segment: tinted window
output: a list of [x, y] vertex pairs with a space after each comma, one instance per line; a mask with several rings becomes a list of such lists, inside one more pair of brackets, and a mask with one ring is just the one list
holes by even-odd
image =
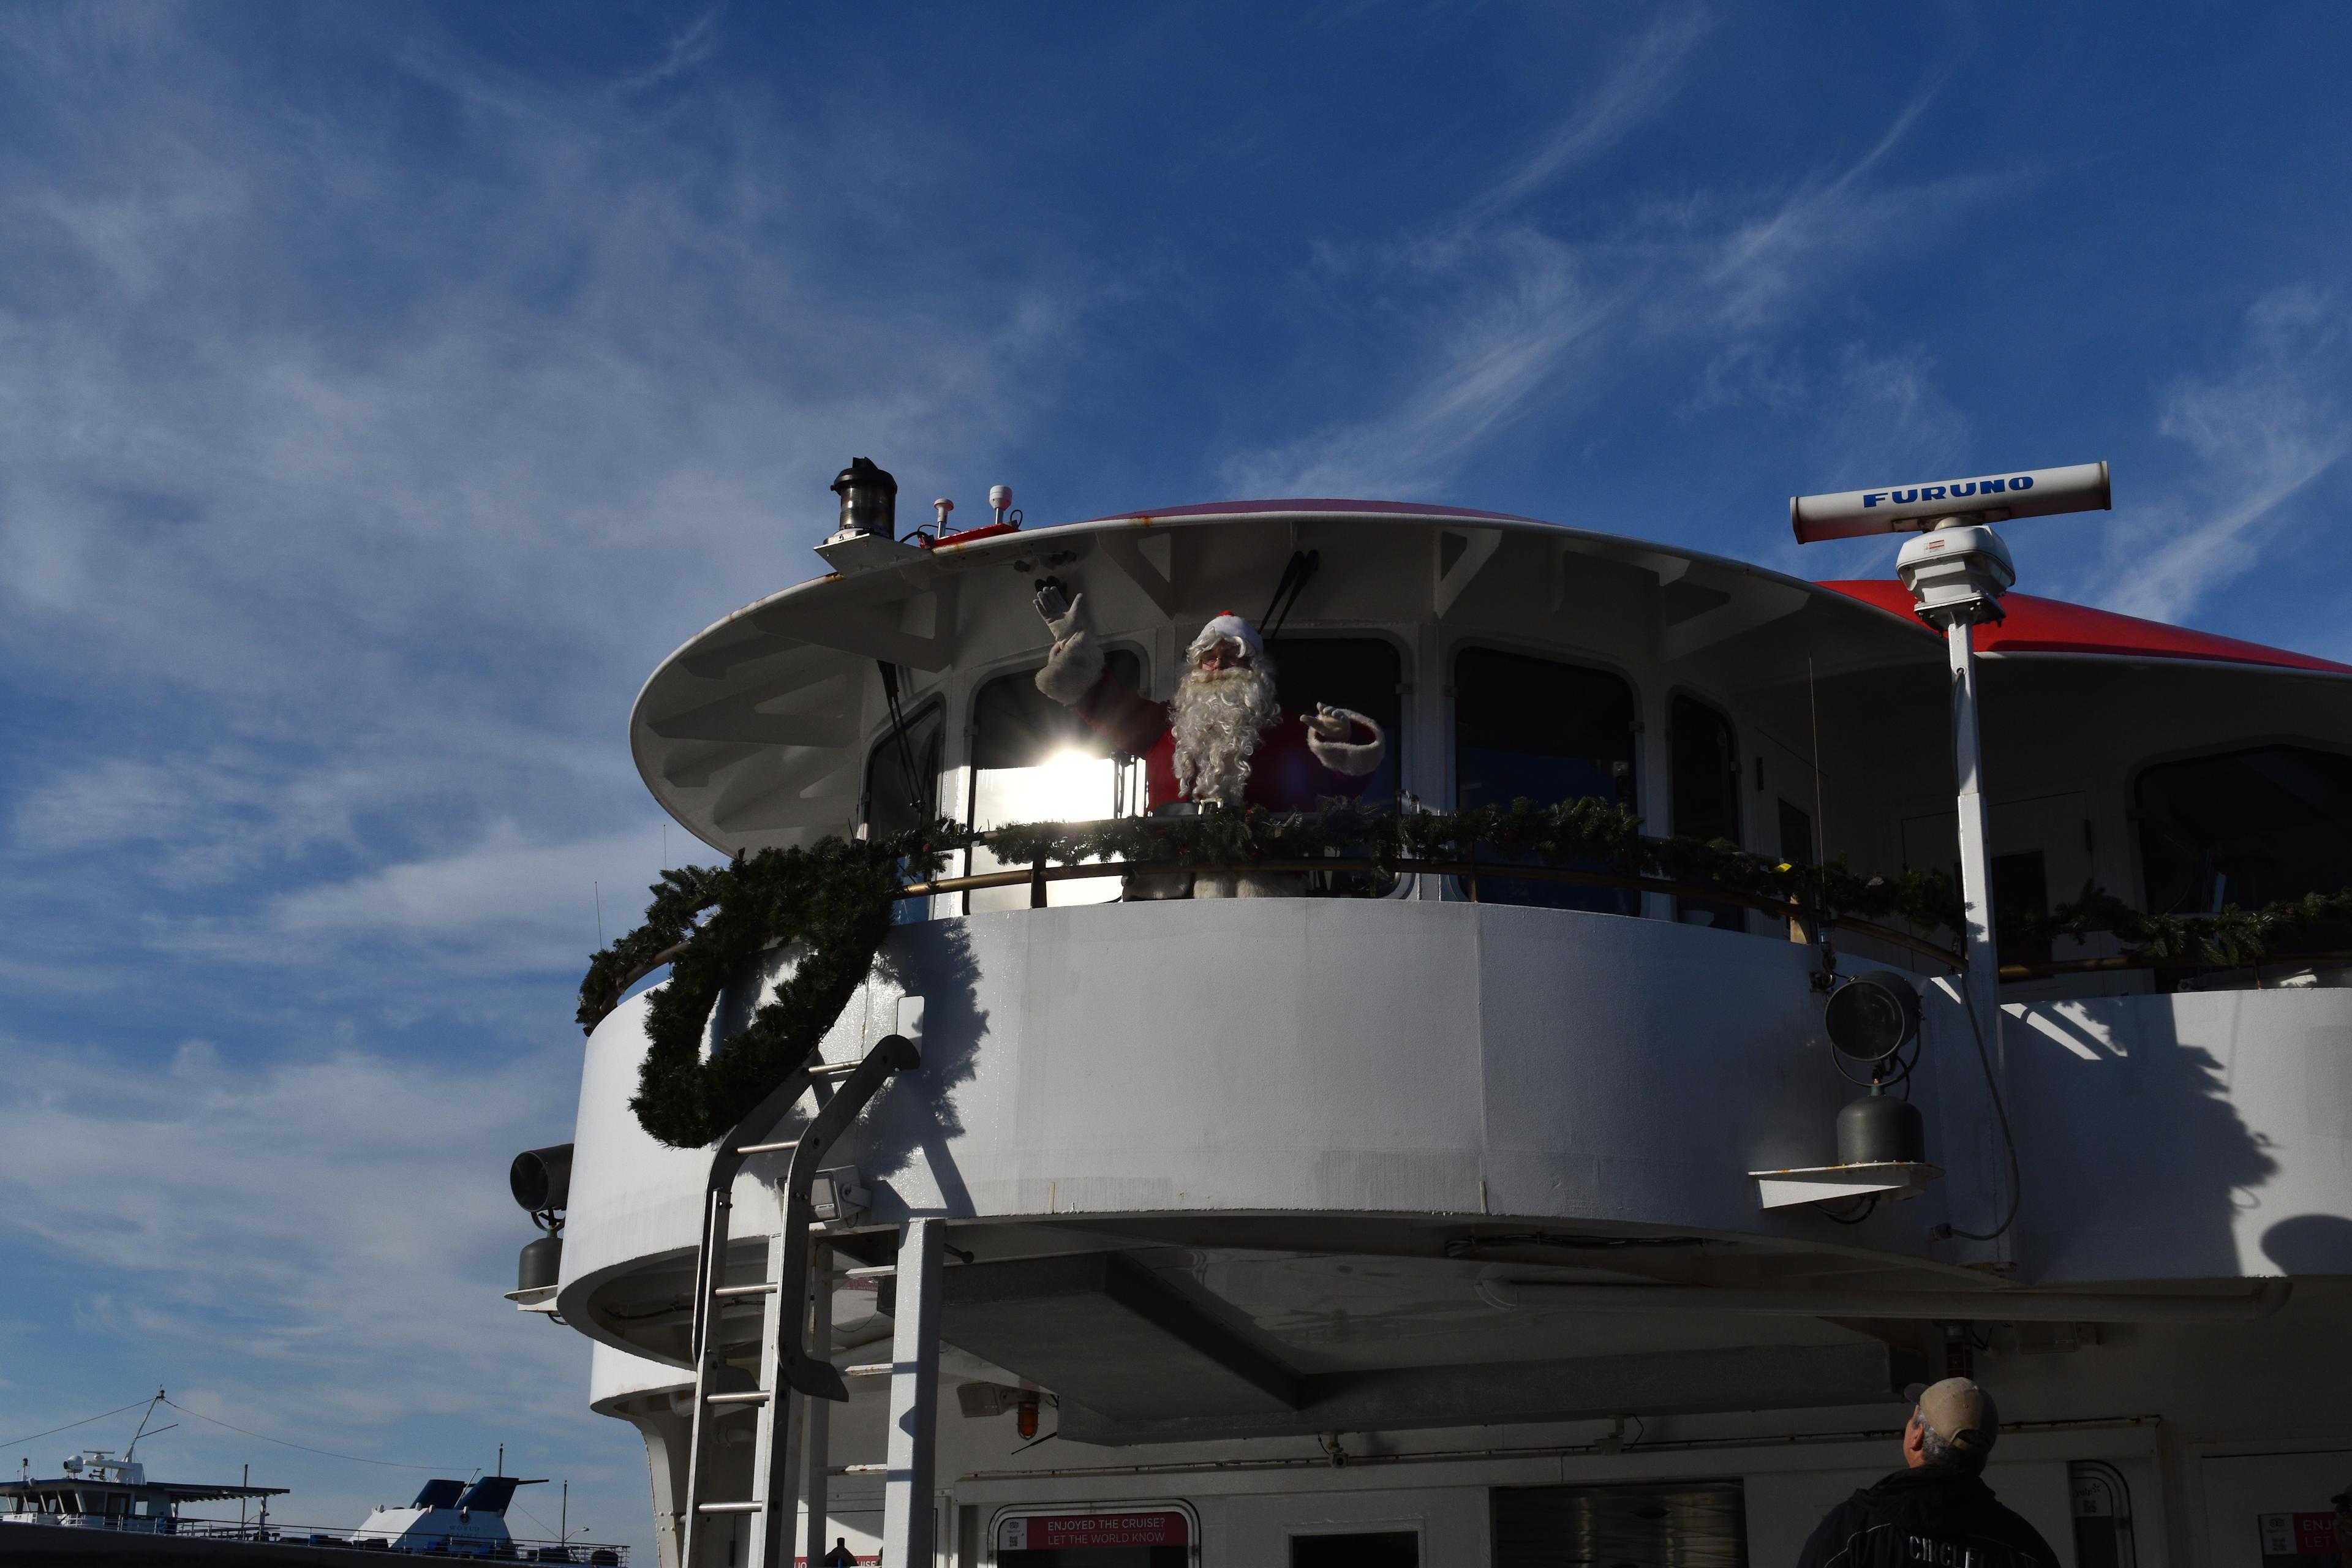
[[[1108, 745], [1071, 710], [1037, 691], [1032, 669], [995, 678], [980, 688], [973, 703], [973, 771], [970, 801], [971, 826], [980, 829], [1028, 822], [1097, 820], [1142, 811], [1141, 767], [1115, 759]], [[1108, 901], [1120, 896], [1119, 879], [1106, 877], [1052, 883], [1048, 901], [1055, 906]], [[975, 891], [965, 896], [969, 912], [1029, 907], [1029, 889], [1019, 886]], [[1141, 686], [1141, 662], [1122, 649], [1107, 655], [1107, 675], [1133, 689]], [[972, 875], [1008, 868], [983, 847], [971, 851], [969, 863]]]
[[1283, 638], [1269, 645], [1285, 722], [1295, 723], [1316, 710], [1317, 703], [1360, 711], [1381, 726], [1389, 742], [1383, 760], [1361, 798], [1367, 802], [1393, 800], [1401, 775], [1402, 660], [1395, 646], [1379, 638]]
[[[1728, 721], [1711, 708], [1691, 699], [1676, 697], [1670, 705], [1671, 806], [1673, 833], [1738, 843], [1741, 838], [1738, 809], [1740, 773], [1733, 731]], [[1737, 905], [1678, 899], [1676, 917], [1684, 921], [1733, 930], [1745, 930], [1745, 911]]]
[[[1596, 797], [1629, 806], [1635, 802], [1635, 706], [1630, 684], [1606, 672], [1494, 649], [1464, 649], [1454, 660], [1456, 803], [1464, 808], [1508, 804], [1520, 796], [1546, 805], [1574, 798]], [[1638, 908], [1635, 894], [1607, 889], [1481, 877], [1481, 900], [1631, 914]]]
[[2149, 767], [2141, 773], [2137, 792], [2143, 866], [2149, 908], [2157, 912], [2212, 912], [2230, 903], [2244, 908], [2352, 886], [2352, 758], [2304, 747], [2281, 745]]
[[1291, 1537], [1290, 1568], [1420, 1568], [1420, 1535], [1414, 1531], [1386, 1531], [1304, 1535]]
[[1495, 1568], [1549, 1568], [1568, 1563], [1595, 1568], [1745, 1568], [1747, 1536], [1742, 1483], [1728, 1480], [1496, 1489], [1492, 1493]]

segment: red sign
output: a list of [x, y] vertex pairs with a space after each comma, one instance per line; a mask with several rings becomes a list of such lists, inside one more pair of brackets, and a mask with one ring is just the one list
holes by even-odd
[[1182, 1512], [1171, 1510], [1143, 1510], [1059, 1515], [1034, 1514], [1013, 1516], [1002, 1521], [999, 1529], [998, 1551], [1043, 1551], [1102, 1547], [1184, 1545], [1189, 1543], [1188, 1520]]
[[2336, 1517], [2334, 1513], [2265, 1514], [2259, 1517], [2264, 1558], [2289, 1558], [2336, 1553]]

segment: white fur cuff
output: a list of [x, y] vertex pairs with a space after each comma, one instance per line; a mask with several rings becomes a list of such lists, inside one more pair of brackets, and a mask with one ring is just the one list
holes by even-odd
[[1324, 766], [1345, 776], [1360, 777], [1378, 770], [1385, 754], [1385, 736], [1378, 725], [1363, 716], [1349, 710], [1334, 710], [1335, 715], [1342, 716], [1370, 731], [1372, 739], [1360, 744], [1341, 740], [1328, 740], [1308, 730], [1307, 744], [1311, 753]]
[[1034, 679], [1039, 691], [1065, 706], [1076, 704], [1102, 676], [1105, 660], [1101, 647], [1087, 631], [1078, 630], [1055, 643], [1045, 666]]

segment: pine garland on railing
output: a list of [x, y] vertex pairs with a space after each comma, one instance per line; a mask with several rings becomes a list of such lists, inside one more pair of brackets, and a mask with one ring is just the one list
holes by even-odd
[[2312, 894], [2249, 910], [2229, 904], [2217, 913], [2188, 915], [2151, 914], [2135, 910], [2095, 884], [2086, 884], [2079, 900], [2059, 905], [2049, 914], [1997, 911], [2002, 944], [2047, 943], [2060, 937], [2085, 938], [2102, 934], [2117, 936], [2129, 958], [2237, 967], [2268, 958], [2314, 924], [2352, 921], [2352, 890]]
[[[1525, 800], [1444, 814], [1328, 800], [1318, 813], [1276, 813], [1255, 807], [1206, 814], [1008, 826], [977, 835], [947, 819], [867, 842], [825, 837], [804, 848], [762, 850], [725, 867], [664, 870], [642, 925], [594, 956], [581, 985], [577, 1021], [592, 1030], [630, 987], [666, 964], [672, 976], [647, 1008], [648, 1050], [632, 1107], [648, 1133], [671, 1147], [698, 1147], [722, 1135], [812, 1053], [866, 976], [907, 887], [936, 877], [948, 853], [982, 842], [1008, 866], [1120, 861], [1140, 868], [1243, 868], [1258, 862], [1329, 858], [1332, 870], [1410, 875], [1419, 864], [1486, 860], [1486, 874], [1507, 879], [1513, 861], [1650, 878], [1782, 903], [1805, 917], [1889, 920], [1958, 932], [1962, 902], [1948, 876], [1934, 871], [1866, 877], [1838, 862], [1816, 868], [1775, 861], [1719, 839], [1644, 837], [1632, 810], [1593, 798], [1540, 805]], [[2004, 916], [2000, 934], [2009, 942], [2114, 933], [2137, 956], [2236, 964], [2257, 960], [2312, 923], [2352, 920], [2352, 890], [2205, 916], [2148, 915], [2091, 886], [2049, 916]], [[720, 988], [761, 951], [797, 942], [805, 951], [772, 1001], [703, 1060], [700, 1047]]]
[[1454, 813], [1414, 812], [1334, 800], [1318, 813], [1278, 813], [1254, 806], [1192, 816], [1140, 817], [1087, 823], [1050, 823], [998, 828], [986, 836], [991, 851], [1006, 863], [1077, 864], [1092, 860], [1168, 863], [1177, 868], [1245, 868], [1254, 862], [1341, 856], [1333, 868], [1409, 875], [1416, 861], [1464, 860], [1483, 853], [1501, 858], [1491, 874], [1505, 878], [1514, 858], [1549, 867], [1584, 866], [1630, 877], [1648, 876], [1792, 904], [1794, 912], [1904, 919], [1923, 926], [1958, 929], [1961, 906], [1948, 877], [1937, 872], [1903, 872], [1892, 879], [1853, 872], [1842, 861], [1819, 868], [1771, 860], [1721, 839], [1643, 837], [1639, 816], [1624, 806], [1590, 797], [1546, 806], [1522, 797], [1507, 806], [1486, 806]]
[[[612, 1009], [628, 985], [667, 963], [672, 974], [649, 1005], [646, 1026], [649, 1046], [631, 1107], [649, 1135], [674, 1148], [700, 1147], [721, 1136], [811, 1055], [868, 973], [890, 924], [894, 902], [908, 876], [934, 876], [956, 825], [942, 824], [871, 842], [826, 837], [805, 848], [765, 849], [726, 867], [664, 871], [645, 925], [595, 955], [582, 984], [578, 1018], [587, 1029]], [[772, 999], [703, 1061], [701, 1043], [720, 989], [747, 962], [769, 947], [794, 943], [805, 951]]]

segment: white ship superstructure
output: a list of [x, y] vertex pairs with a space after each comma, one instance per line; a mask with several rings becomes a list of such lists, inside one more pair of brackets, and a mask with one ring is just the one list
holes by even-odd
[[[2003, 952], [1998, 1016], [1971, 1030], [1948, 935], [1888, 922], [1830, 929], [1660, 878], [1548, 879], [1504, 859], [1398, 877], [1299, 878], [1303, 897], [1124, 900], [1116, 870], [997, 865], [982, 847], [914, 900], [820, 1053], [839, 1069], [718, 1167], [727, 1247], [698, 1280], [715, 1151], [665, 1148], [634, 1117], [647, 996], [625, 1000], [589, 1037], [567, 1192], [529, 1202], [565, 1227], [517, 1296], [596, 1342], [593, 1405], [645, 1435], [665, 1568], [764, 1568], [758, 1512], [789, 1460], [793, 1542], [957, 1565], [1785, 1563], [1831, 1502], [1893, 1466], [1906, 1382], [1966, 1371], [1998, 1394], [2005, 1428], [1989, 1479], [2081, 1568], [2295, 1568], [2352, 1459], [2352, 937], [2313, 927], [2299, 946], [2238, 967], [2128, 954], [2112, 936]], [[1895, 582], [1827, 584], [1601, 530], [1396, 502], [1237, 502], [902, 542], [883, 532], [835, 542], [833, 571], [730, 613], [663, 662], [636, 700], [630, 743], [652, 795], [718, 858], [907, 826], [932, 810], [980, 826], [1140, 812], [1142, 772], [1039, 695], [1041, 579], [1080, 594], [1115, 674], [1158, 700], [1206, 619], [1290, 597], [1271, 652], [1292, 714], [1328, 701], [1368, 715], [1389, 739], [1370, 795], [1445, 807], [1594, 795], [1637, 809], [1650, 831], [1727, 840], [1780, 861], [1950, 871], [1957, 861], [1948, 652]], [[2207, 911], [2352, 886], [2352, 668], [2017, 595], [1978, 637], [1995, 900], [2048, 910], [2094, 881], [2142, 910]], [[795, 1450], [774, 1425], [775, 1314], [785, 1174], [826, 1090], [894, 1034], [920, 1053], [830, 1138], [815, 1194], [816, 1327], [848, 1399], [791, 1399]], [[1922, 1159], [1841, 1163], [1837, 1118], [1857, 1093], [1826, 1040], [1827, 991], [1867, 970], [1916, 987]], [[795, 960], [784, 950], [751, 965], [719, 1004], [716, 1037], [739, 1027]]]

